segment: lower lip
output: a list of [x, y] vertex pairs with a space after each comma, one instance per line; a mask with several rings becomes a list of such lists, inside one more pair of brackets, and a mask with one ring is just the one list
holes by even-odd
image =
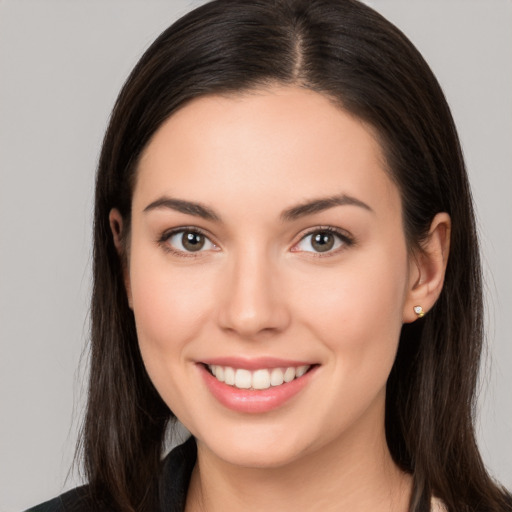
[[301, 377], [295, 379], [291, 382], [261, 390], [255, 390], [239, 389], [233, 386], [228, 385], [217, 380], [206, 368], [203, 364], [198, 364], [202, 376], [209, 390], [212, 394], [221, 404], [230, 409], [238, 412], [247, 413], [264, 413], [278, 408], [282, 406], [296, 395], [307, 385], [311, 378], [317, 367], [315, 366]]

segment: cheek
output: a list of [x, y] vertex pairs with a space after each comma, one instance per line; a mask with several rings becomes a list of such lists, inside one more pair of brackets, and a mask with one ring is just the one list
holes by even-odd
[[196, 270], [191, 271], [186, 268], [174, 268], [160, 255], [156, 257], [150, 252], [146, 255], [141, 251], [133, 253], [130, 268], [130, 275], [133, 305], [139, 342], [144, 359], [158, 358], [164, 365], [166, 356], [176, 356], [189, 342], [197, 337], [200, 330], [204, 327], [214, 302], [213, 286], [208, 285], [210, 278], [207, 273]]
[[[304, 279], [301, 284], [302, 289], [297, 300], [298, 313], [306, 322], [310, 331], [314, 331], [317, 338], [322, 339], [332, 352], [340, 354], [339, 364], [345, 365], [350, 373], [370, 361], [377, 364], [380, 360], [385, 367], [392, 365], [395, 355], [402, 323], [402, 312], [406, 294], [407, 272], [407, 260], [404, 252], [390, 251], [380, 251], [349, 261], [334, 271], [316, 275], [316, 280]], [[368, 363], [368, 368], [375, 366]]]
[[186, 269], [174, 269], [158, 258], [144, 257], [143, 253], [134, 253], [131, 262], [131, 274], [132, 300], [140, 351], [147, 372], [153, 384], [164, 401], [185, 425], [193, 424], [189, 416], [191, 387], [182, 385], [195, 376], [195, 365], [190, 362], [190, 355], [194, 350], [203, 330], [208, 328], [211, 309], [214, 302], [213, 292], [215, 288], [208, 283], [208, 276], [203, 273], [191, 272]]

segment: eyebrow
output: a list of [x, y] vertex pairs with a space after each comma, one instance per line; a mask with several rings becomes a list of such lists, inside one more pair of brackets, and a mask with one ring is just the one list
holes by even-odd
[[[283, 221], [292, 221], [311, 214], [318, 213], [337, 206], [350, 205], [359, 207], [371, 212], [374, 211], [370, 206], [358, 199], [348, 195], [342, 194], [334, 196], [314, 199], [290, 208], [282, 212], [280, 216]], [[200, 203], [164, 196], [154, 201], [144, 208], [143, 212], [147, 212], [158, 209], [171, 209], [186, 214], [199, 217], [211, 221], [221, 222], [221, 217], [210, 208]]]
[[148, 212], [157, 209], [161, 209], [165, 208], [174, 210], [186, 214], [200, 217], [206, 220], [215, 221], [219, 222], [221, 219], [212, 209], [200, 203], [167, 197], [161, 197], [144, 208], [143, 212]]
[[371, 212], [374, 213], [374, 211], [369, 205], [358, 199], [348, 195], [341, 194], [339, 195], [323, 198], [314, 199], [288, 209], [281, 214], [281, 219], [285, 221], [291, 221], [311, 214], [318, 213], [337, 206], [350, 205], [359, 207]]

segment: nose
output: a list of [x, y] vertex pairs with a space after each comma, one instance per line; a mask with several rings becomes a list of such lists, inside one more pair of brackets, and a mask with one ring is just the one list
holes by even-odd
[[262, 251], [257, 249], [245, 251], [229, 263], [223, 282], [223, 288], [219, 305], [219, 325], [223, 330], [233, 332], [245, 339], [254, 339], [261, 336], [284, 331], [288, 326], [291, 318], [285, 291], [283, 288], [276, 262]]

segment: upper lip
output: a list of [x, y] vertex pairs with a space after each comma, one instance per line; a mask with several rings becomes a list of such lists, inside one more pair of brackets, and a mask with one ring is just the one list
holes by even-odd
[[261, 369], [284, 368], [292, 367], [309, 366], [316, 364], [309, 361], [285, 359], [270, 357], [262, 357], [250, 358], [234, 357], [217, 357], [201, 360], [200, 362], [206, 365], [213, 365], [229, 367], [240, 369], [254, 370]]

